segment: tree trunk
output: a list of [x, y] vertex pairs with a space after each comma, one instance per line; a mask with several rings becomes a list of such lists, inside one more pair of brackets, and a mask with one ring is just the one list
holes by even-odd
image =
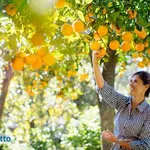
[[[106, 103], [103, 99], [101, 100], [100, 101], [98, 96], [98, 103], [100, 111], [101, 123], [101, 131], [109, 129], [109, 130], [113, 132], [114, 128], [114, 120], [115, 110]], [[108, 49], [109, 57], [110, 55], [109, 62], [107, 63], [105, 63], [102, 74], [103, 74], [104, 79], [107, 83], [113, 87], [114, 87], [115, 75], [115, 69], [117, 61], [117, 55], [115, 55], [115, 51], [109, 50]], [[113, 143], [107, 142], [108, 141], [102, 139], [102, 149], [105, 150], [109, 150], [111, 148], [112, 144]]]
[[10, 65], [9, 63], [7, 67], [5, 67], [5, 71], [6, 75], [5, 73], [5, 78], [3, 82], [2, 89], [0, 97], [0, 124], [1, 126], [1, 122], [4, 106], [5, 101], [7, 94], [8, 90], [10, 81], [12, 78], [14, 74], [13, 75], [12, 69]]

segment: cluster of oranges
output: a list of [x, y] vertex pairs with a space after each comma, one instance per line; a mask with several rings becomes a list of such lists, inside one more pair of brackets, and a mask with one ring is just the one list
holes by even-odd
[[[147, 35], [146, 36], [146, 32], [143, 27], [142, 31], [138, 31], [135, 27], [134, 34], [135, 32], [135, 35], [131, 32], [129, 31], [125, 31], [120, 34], [121, 36], [122, 43], [120, 44], [118, 40], [114, 39], [114, 40], [109, 41], [108, 45], [111, 50], [116, 50], [120, 47], [123, 52], [128, 52], [131, 48], [133, 45], [134, 47], [137, 52], [141, 52], [142, 51], [147, 47], [148, 47], [148, 43], [147, 41], [144, 43], [140, 42], [138, 43], [134, 43], [134, 36], [137, 36], [139, 39], [145, 39]], [[99, 40], [101, 40], [101, 37], [106, 36], [108, 32], [108, 28], [105, 26], [103, 25], [98, 28], [97, 32], [94, 32], [94, 38], [95, 40], [90, 43], [90, 49], [94, 51], [100, 49], [100, 45], [98, 41]]]
[[64, 36], [69, 36], [73, 34], [73, 32], [79, 32], [77, 33], [82, 32], [85, 30], [85, 26], [83, 22], [79, 20], [77, 20], [75, 21], [71, 24], [67, 23], [64, 23], [61, 28], [61, 31]]
[[94, 51], [97, 51], [98, 57], [104, 57], [106, 54], [106, 50], [103, 45], [102, 47], [99, 42], [97, 41], [101, 39], [101, 37], [106, 36], [108, 32], [108, 28], [106, 26], [102, 25], [103, 26], [99, 26], [96, 32], [94, 32], [94, 38], [95, 40], [90, 42], [90, 49]]
[[[7, 14], [13, 17], [15, 14], [16, 16], [17, 11], [17, 7], [16, 7], [15, 3], [8, 3], [10, 4], [6, 5], [5, 10]], [[55, 8], [63, 8], [64, 7], [66, 2], [64, 1], [66, 0], [57, 0], [55, 4], [54, 5]]]
[[53, 66], [51, 65], [55, 64], [55, 59], [52, 53], [48, 52], [47, 47], [43, 46], [39, 48], [38, 48], [36, 52], [36, 54], [30, 54], [26, 55], [25, 53], [20, 53], [15, 56], [12, 60], [12, 67], [13, 69], [18, 71], [22, 71], [24, 67], [24, 65], [28, 65], [33, 69], [40, 69], [43, 65], [43, 64], [47, 66]]

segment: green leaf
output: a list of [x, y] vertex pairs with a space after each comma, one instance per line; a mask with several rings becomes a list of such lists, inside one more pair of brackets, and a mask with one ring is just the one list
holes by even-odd
[[84, 22], [85, 22], [84, 15], [82, 11], [77, 11], [77, 13], [80, 19]]
[[93, 0], [85, 0], [85, 3], [88, 4], [92, 3]]
[[8, 54], [4, 56], [3, 55], [3, 59], [8, 62], [10, 62], [12, 58], [13, 57], [9, 54]]
[[17, 43], [16, 39], [17, 37], [14, 33], [12, 36], [11, 34], [8, 38], [8, 44], [10, 48], [10, 49], [15, 50], [17, 49]]

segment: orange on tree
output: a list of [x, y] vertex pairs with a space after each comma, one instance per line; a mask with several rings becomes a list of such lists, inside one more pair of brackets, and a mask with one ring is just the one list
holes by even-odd
[[64, 1], [66, 0], [56, 0], [55, 7], [56, 8], [63, 8], [64, 7], [66, 2]]
[[150, 56], [150, 47], [148, 50], [147, 48], [147, 52]]
[[81, 82], [87, 80], [88, 76], [88, 74], [86, 73], [82, 74], [80, 74], [79, 77], [79, 81]]
[[132, 56], [132, 58], [138, 58], [139, 57], [138, 53], [133, 53]]
[[110, 40], [109, 46], [111, 50], [115, 50], [119, 48], [120, 45], [118, 41], [116, 40], [112, 40], [111, 42]]
[[95, 40], [100, 40], [101, 39], [98, 33], [96, 32], [94, 32], [93, 36]]
[[51, 66], [55, 64], [55, 59], [52, 53], [49, 53], [45, 55], [42, 59], [44, 64], [48, 66]]
[[143, 51], [144, 49], [145, 48], [143, 43], [136, 43], [135, 46], [135, 50], [139, 52]]
[[122, 40], [129, 42], [131, 42], [133, 39], [133, 34], [129, 31], [124, 31], [122, 34]]
[[138, 56], [142, 58], [143, 57], [143, 53], [141, 52], [137, 54], [140, 55]]
[[77, 20], [73, 22], [72, 26], [74, 31], [77, 32], [83, 32], [85, 30], [85, 26], [83, 22], [79, 20]]
[[102, 25], [103, 26], [99, 26], [97, 31], [100, 36], [105, 36], [108, 32], [108, 28], [106, 26]]
[[25, 59], [25, 63], [29, 65], [31, 65], [35, 63], [36, 63], [37, 59], [37, 55], [34, 54], [30, 54], [26, 56]]
[[69, 23], [64, 23], [62, 27], [61, 26], [61, 31], [64, 36], [69, 36], [73, 33], [73, 29], [72, 25], [68, 24]]
[[100, 45], [97, 41], [94, 41], [90, 42], [90, 49], [94, 51], [95, 51], [100, 49]]
[[74, 76], [78, 73], [77, 72], [73, 70], [69, 70], [68, 73], [67, 77], [69, 78]]
[[89, 12], [89, 13], [85, 15], [85, 21], [90, 23], [95, 21], [94, 17], [93, 19], [92, 17], [95, 15], [91, 12]]
[[142, 26], [142, 30], [140, 31], [135, 28], [134, 31], [137, 35], [139, 38], [144, 39], [145, 39], [147, 35], [145, 30]]
[[45, 40], [44, 41], [44, 37], [43, 34], [39, 33], [36, 33], [32, 36], [31, 41], [32, 42], [34, 46], [38, 46], [43, 45]]
[[40, 69], [42, 67], [43, 63], [41, 57], [37, 56], [36, 61], [36, 62], [31, 64], [31, 67], [34, 69]]
[[19, 58], [20, 57], [16, 57], [12, 59], [12, 68], [17, 71], [22, 71], [24, 67], [24, 63], [23, 59]]
[[99, 49], [101, 50], [96, 51], [97, 57], [100, 57], [101, 58], [105, 56], [106, 54], [106, 50], [103, 48]]
[[131, 48], [131, 43], [127, 42], [128, 41], [123, 41], [121, 45], [121, 48], [123, 52], [128, 52]]
[[149, 44], [147, 40], [144, 42], [144, 46], [147, 47], [149, 46]]
[[13, 16], [17, 13], [17, 9], [14, 3], [9, 3], [11, 4], [8, 4], [5, 8], [7, 14], [11, 16]]
[[134, 19], [136, 17], [137, 13], [137, 11], [135, 10], [129, 9], [131, 10], [128, 10], [129, 17], [130, 19]]
[[45, 56], [48, 52], [48, 48], [46, 46], [42, 46], [37, 49], [36, 54], [40, 57], [44, 57], [44, 54]]
[[137, 66], [141, 68], [144, 68], [145, 67], [145, 63], [142, 61], [140, 62], [138, 62]]

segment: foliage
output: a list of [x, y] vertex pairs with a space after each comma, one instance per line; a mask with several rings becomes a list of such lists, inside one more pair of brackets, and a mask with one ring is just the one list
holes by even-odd
[[[76, 134], [67, 135], [67, 132], [74, 132], [69, 127], [72, 118], [78, 118], [81, 111], [85, 109], [85, 105], [94, 105], [97, 103], [91, 99], [96, 99], [95, 96], [89, 96], [93, 88], [89, 83], [93, 80], [91, 66], [91, 54], [93, 50], [98, 50], [103, 56], [102, 62], [109, 62], [111, 56], [109, 55], [111, 50], [115, 52], [118, 57], [118, 66], [115, 71], [118, 75], [123, 74], [128, 65], [135, 63], [138, 68], [145, 68], [149, 67], [150, 61], [150, 16], [149, 7], [150, 5], [148, 1], [140, 0], [135, 1], [117, 0], [65, 0], [52, 1], [46, 0], [0, 0], [0, 60], [5, 66], [9, 62], [11, 62], [15, 75], [10, 86], [10, 90], [8, 94], [3, 120], [4, 124], [4, 129], [7, 129], [8, 123], [13, 125], [5, 132], [13, 135], [16, 141], [22, 142], [39, 150], [41, 144], [43, 148], [48, 148], [52, 145], [57, 149], [61, 149], [60, 143], [69, 143], [73, 147], [77, 147], [77, 143], [82, 146], [85, 145], [85, 149], [96, 149], [96, 146], [99, 142], [97, 137], [99, 128], [94, 131], [86, 126], [88, 125], [83, 123], [77, 128], [80, 137]], [[65, 119], [65, 125], [61, 125], [57, 123], [58, 118], [63, 116]], [[1, 85], [5, 75], [2, 69]], [[63, 137], [66, 141], [62, 141], [62, 135], [59, 134], [63, 132]], [[92, 146], [87, 141], [93, 142]], [[91, 135], [89, 137], [83, 134]]]

